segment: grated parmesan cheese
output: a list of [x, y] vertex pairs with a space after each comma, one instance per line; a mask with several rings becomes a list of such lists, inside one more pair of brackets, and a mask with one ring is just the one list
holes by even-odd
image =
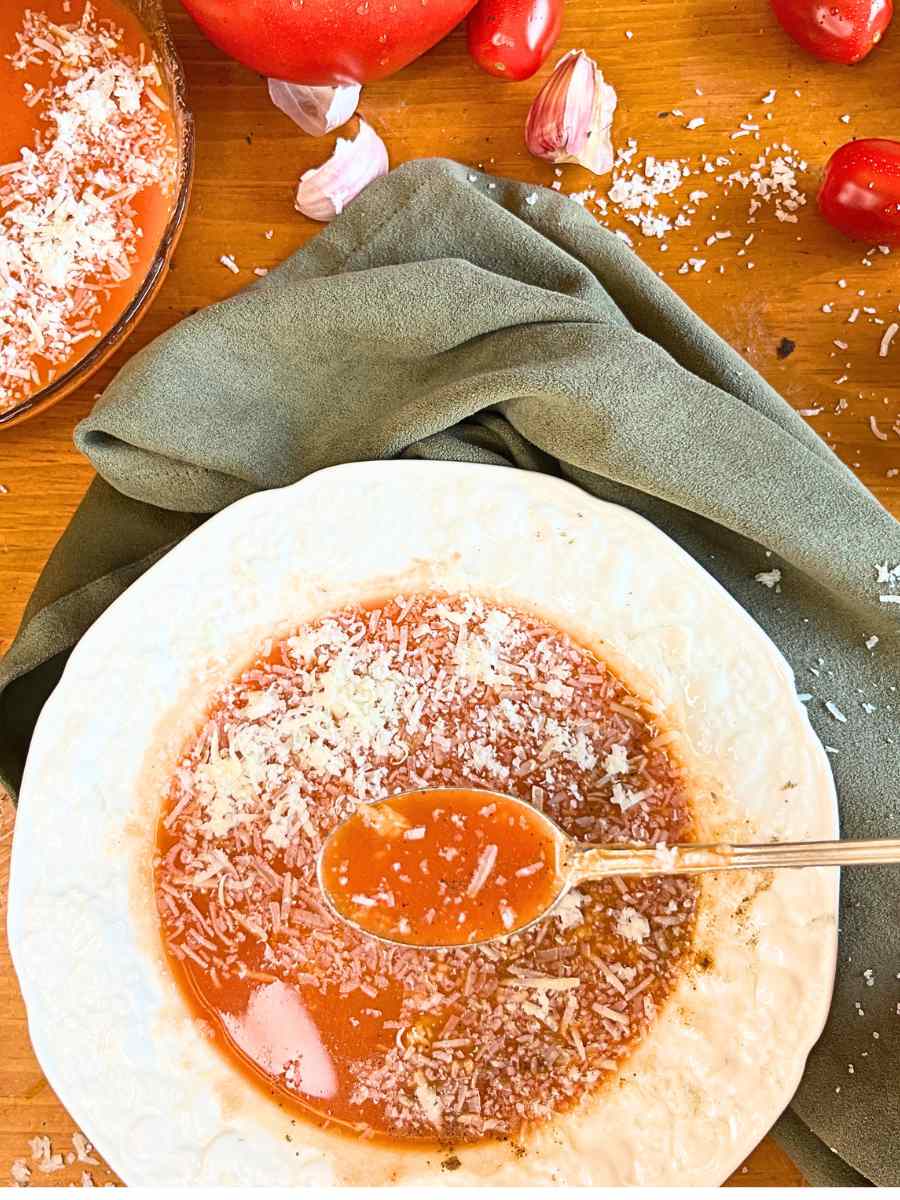
[[887, 357], [893, 340], [895, 336], [900, 328], [900, 323], [892, 322], [886, 329], [879, 346], [879, 357]]
[[564, 930], [576, 927], [582, 924], [584, 920], [582, 908], [587, 898], [585, 894], [576, 889], [570, 889], [564, 896], [553, 912], [554, 918], [559, 921]]
[[75, 1153], [77, 1163], [96, 1166], [100, 1165], [99, 1160], [92, 1155], [93, 1147], [86, 1137], [80, 1131], [76, 1131], [72, 1136], [71, 1140]]
[[10, 1174], [13, 1181], [16, 1186], [23, 1187], [27, 1186], [31, 1177], [31, 1171], [24, 1159], [15, 1159], [11, 1165]]
[[[421, 786], [485, 786], [475, 767], [508, 772], [508, 790], [545, 811], [575, 837], [593, 841], [677, 842], [691, 830], [678, 770], [670, 764], [651, 717], [606, 668], [558, 632], [470, 596], [397, 598], [372, 611], [350, 609], [313, 623], [284, 641], [266, 640], [260, 659], [227, 686], [180, 758], [160, 845], [157, 899], [169, 952], [209, 992], [244, 979], [291, 982], [315, 1011], [324, 993], [328, 1012], [347, 1013], [346, 1044], [368, 1049], [348, 1052], [339, 1065], [346, 1087], [335, 1114], [402, 1137], [440, 1136], [467, 1142], [492, 1134], [506, 1136], [565, 1109], [620, 1063], [655, 1020], [691, 942], [696, 888], [679, 877], [630, 882], [625, 911], [609, 907], [604, 891], [591, 884], [565, 895], [546, 922], [491, 945], [432, 953], [388, 947], [340, 923], [322, 904], [316, 878], [317, 851], [337, 822], [391, 794]], [[271, 1085], [303, 1102], [300, 1072], [290, 1063]], [[497, 865], [489, 849], [480, 859], [468, 888], [476, 896]], [[619, 935], [622, 961], [598, 959], [598, 936]], [[629, 804], [610, 803], [610, 795], [627, 772]], [[457, 851], [448, 844], [423, 874], [437, 881], [441, 861]], [[497, 903], [506, 929], [516, 922], [508, 900]], [[473, 677], [466, 646], [475, 640], [479, 669]], [[361, 887], [357, 902], [390, 902]], [[657, 917], [661, 923], [649, 946], [642, 945]], [[595, 1005], [619, 1013], [619, 1019], [603, 1016]], [[532, 1063], [553, 1063], [536, 1076]]]
[[646, 793], [642, 791], [633, 791], [624, 787], [621, 783], [617, 782], [613, 785], [612, 794], [612, 803], [618, 806], [622, 812], [625, 812], [636, 804], [640, 803], [645, 798]]
[[154, 59], [140, 62], [122, 52], [122, 32], [99, 20], [89, 0], [79, 22], [60, 27], [38, 10], [26, 10], [18, 49], [11, 60], [17, 71], [50, 64], [51, 80], [33, 107], [40, 131], [32, 147], [22, 147], [18, 161], [0, 169], [0, 413], [10, 409], [51, 380], [58, 369], [70, 362], [80, 346], [94, 342], [103, 334], [98, 322], [105, 297], [131, 277], [142, 233], [133, 201], [146, 189], [155, 185], [170, 193], [176, 178], [177, 155], [168, 127], [160, 118], [158, 105], [166, 106], [152, 87], [161, 81]]
[[[102, 1167], [100, 1160], [93, 1155], [93, 1146], [81, 1132], [75, 1131], [71, 1138], [73, 1150], [65, 1153], [55, 1151], [50, 1136], [38, 1135], [28, 1140], [31, 1161], [41, 1174], [56, 1174], [74, 1165]], [[18, 1158], [10, 1166], [10, 1176], [15, 1186], [20, 1187], [34, 1186], [33, 1170], [24, 1158]], [[79, 1182], [80, 1186], [96, 1186], [93, 1177], [86, 1171], [82, 1171]], [[55, 1181], [53, 1186], [60, 1187], [60, 1183]], [[71, 1182], [68, 1186], [77, 1186]]]
[[491, 844], [484, 848], [479, 858], [475, 872], [466, 889], [466, 895], [471, 898], [477, 895], [489, 878], [496, 862], [498, 851], [497, 845]]
[[650, 926], [649, 921], [632, 907], [627, 906], [617, 915], [616, 926], [616, 932], [624, 939], [642, 944], [650, 933]]
[[423, 1072], [419, 1071], [416, 1075], [415, 1095], [421, 1109], [428, 1121], [437, 1129], [442, 1128], [443, 1110], [435, 1090], [428, 1084]]
[[782, 578], [782, 574], [779, 568], [774, 568], [767, 572], [762, 572], [755, 575], [755, 580], [764, 586], [769, 589], [775, 588], [780, 582]]
[[606, 774], [612, 776], [629, 773], [630, 769], [630, 765], [627, 750], [625, 746], [617, 743], [613, 745], [609, 753], [606, 757], [603, 763], [603, 768]]
[[51, 1174], [63, 1169], [65, 1164], [62, 1154], [53, 1152], [51, 1140], [48, 1136], [37, 1136], [29, 1140], [32, 1161], [36, 1163], [38, 1171], [45, 1174]]

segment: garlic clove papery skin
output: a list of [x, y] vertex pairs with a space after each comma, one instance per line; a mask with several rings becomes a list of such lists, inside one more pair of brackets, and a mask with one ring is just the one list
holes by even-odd
[[562, 59], [533, 101], [526, 120], [525, 139], [529, 151], [536, 156], [555, 162], [563, 155], [576, 153], [586, 145], [594, 103], [596, 68], [592, 60], [582, 51], [572, 50]]
[[313, 136], [321, 136], [346, 123], [353, 115], [357, 109], [362, 88], [357, 84], [328, 87], [300, 85], [269, 78], [268, 91], [273, 104], [277, 107], [305, 132]]
[[338, 138], [333, 155], [320, 166], [309, 170], [301, 176], [294, 205], [304, 215], [314, 220], [327, 222], [340, 213], [360, 191], [376, 178], [389, 172], [389, 164], [386, 146], [374, 129], [361, 118], [359, 131], [354, 139]]
[[612, 123], [617, 104], [617, 94], [614, 88], [604, 80], [602, 73], [597, 67], [596, 74], [594, 103], [591, 121], [591, 127], [584, 145], [578, 153], [564, 156], [558, 161], [577, 163], [599, 176], [611, 172], [614, 163], [615, 153], [612, 141]]
[[578, 163], [596, 174], [606, 174], [612, 169], [614, 158], [611, 131], [618, 98], [615, 89], [605, 81], [602, 73], [593, 60], [582, 51], [573, 50], [560, 61], [551, 77], [533, 102], [526, 124], [526, 143], [531, 153], [555, 163]]

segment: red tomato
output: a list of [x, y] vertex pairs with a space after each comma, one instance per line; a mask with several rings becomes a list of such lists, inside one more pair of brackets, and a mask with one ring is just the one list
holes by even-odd
[[468, 47], [471, 57], [487, 73], [503, 79], [519, 82], [532, 76], [543, 63], [559, 36], [565, 0], [481, 0], [469, 15], [467, 26]]
[[843, 64], [853, 64], [864, 58], [882, 38], [893, 17], [893, 0], [771, 0], [776, 17], [789, 35], [801, 46], [819, 58]]
[[861, 139], [846, 144], [837, 150], [828, 162], [818, 197], [819, 208], [826, 220], [849, 238], [875, 244], [900, 245], [900, 141], [885, 139]]
[[291, 82], [313, 85], [334, 85], [342, 83], [365, 83], [392, 75], [438, 42], [467, 15], [476, 0], [181, 0], [208, 38], [225, 52], [263, 75]]

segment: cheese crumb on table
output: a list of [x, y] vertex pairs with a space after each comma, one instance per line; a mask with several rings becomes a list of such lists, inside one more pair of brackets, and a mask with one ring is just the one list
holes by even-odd
[[[93, 1146], [79, 1130], [70, 1135], [73, 1150], [65, 1153], [55, 1150], [50, 1135], [37, 1135], [28, 1140], [31, 1167], [25, 1158], [18, 1158], [10, 1165], [10, 1176], [14, 1184], [19, 1187], [36, 1186], [35, 1171], [42, 1175], [56, 1175], [73, 1166], [83, 1167], [87, 1166], [104, 1167], [93, 1153]], [[69, 1186], [97, 1186], [92, 1175], [87, 1170], [81, 1170], [78, 1184], [70, 1182]], [[39, 1186], [61, 1186], [60, 1181], [55, 1180], [50, 1184], [41, 1182]]]
[[755, 575], [755, 580], [767, 588], [771, 589], [776, 587], [780, 582], [782, 578], [782, 574], [779, 568], [774, 568], [767, 572], [762, 572]]
[[11, 1178], [16, 1186], [27, 1186], [31, 1177], [31, 1171], [24, 1159], [16, 1159], [12, 1164], [10, 1171]]
[[893, 340], [900, 327], [895, 321], [889, 325], [885, 331], [880, 343], [879, 352], [879, 357], [887, 357]]

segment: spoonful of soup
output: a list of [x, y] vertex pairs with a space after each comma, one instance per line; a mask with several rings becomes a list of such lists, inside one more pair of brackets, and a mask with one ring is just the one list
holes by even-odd
[[318, 878], [327, 902], [336, 915], [358, 929], [387, 942], [430, 949], [478, 944], [521, 931], [550, 915], [570, 889], [583, 882], [615, 876], [688, 875], [724, 870], [900, 862], [900, 839], [748, 845], [592, 845], [573, 841], [550, 819], [527, 802], [487, 790], [441, 788], [410, 791], [373, 804], [363, 804], [326, 839], [318, 856]]

